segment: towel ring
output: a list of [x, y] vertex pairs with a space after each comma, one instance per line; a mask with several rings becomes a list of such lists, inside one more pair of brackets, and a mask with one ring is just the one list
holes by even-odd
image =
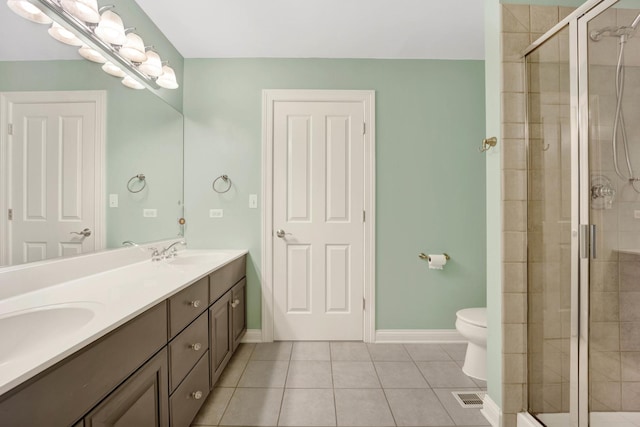
[[[225, 193], [229, 191], [232, 185], [232, 183], [228, 175], [225, 174], [218, 177], [213, 181], [212, 186], [213, 190], [218, 193], [221, 194]], [[222, 191], [216, 188], [216, 184], [221, 178], [226, 184], [227, 182], [227, 188], [223, 190]]]
[[[127, 190], [131, 193], [138, 193], [142, 191], [146, 186], [146, 178], [144, 174], [140, 174], [133, 176], [127, 183]], [[132, 182], [137, 179], [138, 181], [142, 181], [142, 187], [137, 190], [133, 190], [132, 187]]]

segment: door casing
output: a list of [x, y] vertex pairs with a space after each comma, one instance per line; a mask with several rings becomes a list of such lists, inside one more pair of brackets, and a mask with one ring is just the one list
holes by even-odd
[[273, 244], [274, 240], [273, 229], [273, 107], [275, 102], [297, 101], [322, 102], [337, 102], [342, 101], [359, 102], [363, 104], [366, 129], [364, 137], [364, 205], [366, 213], [364, 236], [364, 290], [365, 304], [363, 324], [363, 332], [364, 342], [375, 342], [375, 336], [375, 168], [375, 91], [369, 90], [262, 90], [262, 198], [263, 202], [262, 219], [262, 249], [261, 266], [262, 314], [262, 342], [272, 342], [274, 338], [273, 287]]
[[[8, 147], [9, 140], [10, 106], [15, 103], [36, 103], [57, 102], [62, 103], [91, 102], [96, 105], [96, 114], [95, 121], [96, 125], [94, 165], [95, 179], [94, 191], [96, 195], [95, 200], [95, 227], [94, 231], [95, 247], [99, 249], [105, 248], [106, 236], [105, 205], [106, 119], [106, 91], [39, 91], [35, 92], [0, 92], [0, 236], [7, 236], [10, 226], [7, 214], [11, 195], [10, 180], [8, 174], [8, 166], [10, 161]], [[8, 239], [2, 239], [0, 246], [0, 266], [8, 262], [10, 249]]]

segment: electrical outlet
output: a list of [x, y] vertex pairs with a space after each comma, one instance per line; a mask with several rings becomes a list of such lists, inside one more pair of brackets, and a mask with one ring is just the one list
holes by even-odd
[[257, 194], [250, 194], [249, 197], [249, 208], [256, 209], [258, 206]]
[[212, 218], [222, 218], [223, 216], [223, 209], [210, 209], [209, 212], [209, 217]]
[[153, 218], [157, 217], [157, 209], [144, 209], [143, 212], [143, 217], [148, 218]]
[[110, 194], [109, 197], [109, 207], [113, 208], [117, 208], [118, 206], [118, 194]]

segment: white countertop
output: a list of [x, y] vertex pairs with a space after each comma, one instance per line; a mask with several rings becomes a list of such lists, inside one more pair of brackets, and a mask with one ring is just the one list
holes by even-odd
[[[177, 259], [154, 262], [147, 260], [47, 287], [16, 295], [0, 300], [0, 380], [0, 395], [8, 391], [130, 320], [218, 268], [246, 254], [247, 250], [185, 250], [179, 252]], [[66, 307], [80, 308], [87, 323], [82, 326], [70, 326], [74, 320], [67, 320], [66, 324], [56, 325], [55, 315], [45, 329], [21, 330], [21, 322], [2, 322], [18, 314], [33, 312], [34, 308], [40, 313], [53, 309]]]

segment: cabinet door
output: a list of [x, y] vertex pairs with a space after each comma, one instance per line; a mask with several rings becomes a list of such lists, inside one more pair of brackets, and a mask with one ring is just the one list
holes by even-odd
[[231, 326], [232, 322], [231, 315], [231, 291], [229, 291], [209, 308], [210, 334], [210, 358], [211, 362], [210, 369], [211, 378], [210, 385], [212, 388], [224, 369], [231, 356], [233, 343], [231, 333]]
[[233, 347], [233, 351], [236, 350], [246, 330], [246, 278], [244, 278], [233, 287], [231, 291], [232, 293], [232, 300], [231, 304], [232, 308], [232, 327]]
[[168, 384], [167, 351], [163, 349], [105, 399], [90, 413], [85, 418], [85, 427], [168, 427]]

